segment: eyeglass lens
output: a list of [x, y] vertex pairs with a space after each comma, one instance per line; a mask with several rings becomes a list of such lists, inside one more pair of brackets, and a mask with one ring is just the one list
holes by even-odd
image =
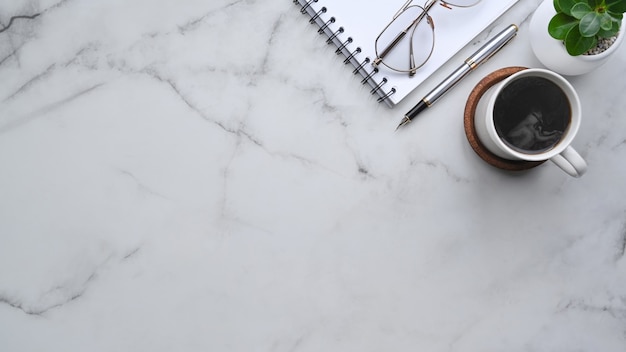
[[[428, 20], [428, 12], [422, 7], [418, 5], [410, 5], [411, 1], [407, 1], [404, 7], [382, 32], [375, 43], [378, 56], [385, 56], [381, 59], [382, 64], [396, 71], [405, 72], [411, 72], [425, 64], [429, 58], [434, 48], [434, 28]], [[475, 5], [482, 0], [449, 0], [451, 1], [439, 1], [446, 5], [458, 7], [470, 7]], [[425, 7], [430, 8], [436, 0], [431, 0], [426, 2]], [[398, 42], [399, 33], [408, 32], [403, 36]]]
[[[396, 39], [398, 34], [408, 29], [407, 34], [394, 46], [393, 50], [388, 51], [382, 61], [385, 66], [397, 71], [407, 72], [416, 67], [423, 65], [429, 57], [434, 45], [433, 29], [425, 18], [414, 25], [415, 20], [424, 14], [424, 9], [419, 6], [409, 6], [397, 16], [381, 34], [376, 43], [376, 47], [379, 56], [382, 50], [390, 46]], [[414, 56], [410, 56], [412, 50]]]

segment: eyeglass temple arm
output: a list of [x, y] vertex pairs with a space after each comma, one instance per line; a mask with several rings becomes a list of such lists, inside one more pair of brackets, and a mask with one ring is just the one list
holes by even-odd
[[440, 4], [441, 6], [446, 8], [452, 10], [452, 8], [447, 2], [443, 1], [441, 1]]
[[[441, 5], [447, 8], [451, 9], [447, 3], [445, 2], [447, 1], [439, 0], [429, 0], [425, 3], [424, 8], [427, 12], [433, 5], [439, 1], [440, 1]], [[412, 0], [407, 0], [400, 8], [393, 17], [394, 19], [398, 17], [403, 11], [407, 9], [407, 7], [414, 1]]]
[[410, 78], [416, 74], [417, 68], [415, 62], [413, 50], [413, 46], [411, 44], [410, 50], [409, 65], [410, 69], [408, 73]]
[[375, 67], [380, 64], [382, 60], [398, 43], [407, 34], [408, 30], [411, 27], [408, 27], [408, 28], [398, 34], [394, 39], [380, 54], [371, 64]]
[[[389, 45], [379, 54], [377, 58], [373, 60], [372, 65], [375, 67], [379, 65], [387, 54], [404, 38], [408, 32], [415, 24], [420, 22], [424, 17], [428, 15], [426, 11], [424, 11], [409, 25], [395, 37]], [[380, 39], [380, 34], [379, 37]]]
[[[424, 65], [424, 64], [417, 66], [415, 63], [414, 57], [413, 42], [413, 36], [415, 32], [415, 27], [411, 33], [410, 44], [410, 46], [409, 69], [409, 77], [411, 77], [415, 75], [418, 68]], [[433, 46], [434, 44], [434, 29], [435, 27], [434, 22], [431, 16], [427, 15], [427, 22], [430, 26], [432, 30], [433, 36]], [[427, 61], [430, 57], [432, 54], [432, 49], [426, 60]]]
[[397, 18], [408, 6], [413, 0], [407, 0], [400, 8], [396, 13], [395, 15], [394, 13], [393, 19]]

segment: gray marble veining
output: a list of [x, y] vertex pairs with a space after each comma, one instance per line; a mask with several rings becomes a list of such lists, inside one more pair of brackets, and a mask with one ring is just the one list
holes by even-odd
[[[626, 347], [626, 99], [626, 48], [592, 74], [568, 78], [581, 95], [584, 117], [574, 145], [590, 165], [587, 175], [575, 180], [548, 163], [522, 173], [508, 173], [489, 166], [473, 152], [464, 135], [462, 112], [469, 92], [484, 75], [504, 66], [541, 67], [529, 48], [528, 21], [539, 0], [521, 1], [393, 110], [378, 104], [291, 1], [174, 0], [19, 0], [0, 3], [0, 29], [18, 15], [38, 17], [14, 20], [0, 35], [0, 351], [476, 351], [624, 351]], [[517, 38], [401, 132], [393, 132], [402, 115], [465, 57], [509, 22], [521, 26]]]

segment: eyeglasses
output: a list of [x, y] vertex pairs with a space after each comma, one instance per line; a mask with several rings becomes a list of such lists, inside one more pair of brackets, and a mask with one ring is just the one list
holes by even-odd
[[393, 17], [391, 21], [376, 38], [375, 45], [376, 59], [372, 61], [372, 66], [376, 67], [381, 64], [394, 71], [407, 73], [411, 76], [428, 61], [433, 52], [435, 44], [435, 26], [432, 18], [428, 12], [437, 2], [449, 9], [453, 7], [465, 8], [473, 6], [482, 0], [452, 0], [448, 1], [438, 0], [428, 0], [424, 6], [412, 5], [413, 0], [407, 0]]

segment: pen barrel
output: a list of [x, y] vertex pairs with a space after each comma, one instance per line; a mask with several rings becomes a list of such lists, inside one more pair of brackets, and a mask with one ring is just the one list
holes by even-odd
[[517, 33], [518, 27], [515, 25], [510, 25], [505, 29], [485, 44], [477, 51], [470, 57], [465, 62], [473, 69], [475, 68], [483, 62], [487, 60], [496, 53], [514, 37]]
[[453, 72], [442, 82], [424, 97], [423, 100], [430, 106], [449, 90], [453, 87], [472, 70], [470, 66], [465, 64], [458, 68]]
[[412, 109], [405, 116], [405, 118], [399, 127], [407, 123], [421, 111], [435, 103], [438, 99], [453, 87], [470, 72], [483, 62], [487, 60], [496, 53], [516, 35], [518, 28], [516, 25], [512, 24], [498, 34], [484, 45], [453, 72], [442, 82], [430, 92]]
[[512, 24], [499, 33], [480, 48], [459, 67], [442, 82], [424, 97], [424, 101], [430, 106], [469, 73], [482, 63], [488, 60], [513, 38], [517, 33], [518, 28], [516, 25]]

